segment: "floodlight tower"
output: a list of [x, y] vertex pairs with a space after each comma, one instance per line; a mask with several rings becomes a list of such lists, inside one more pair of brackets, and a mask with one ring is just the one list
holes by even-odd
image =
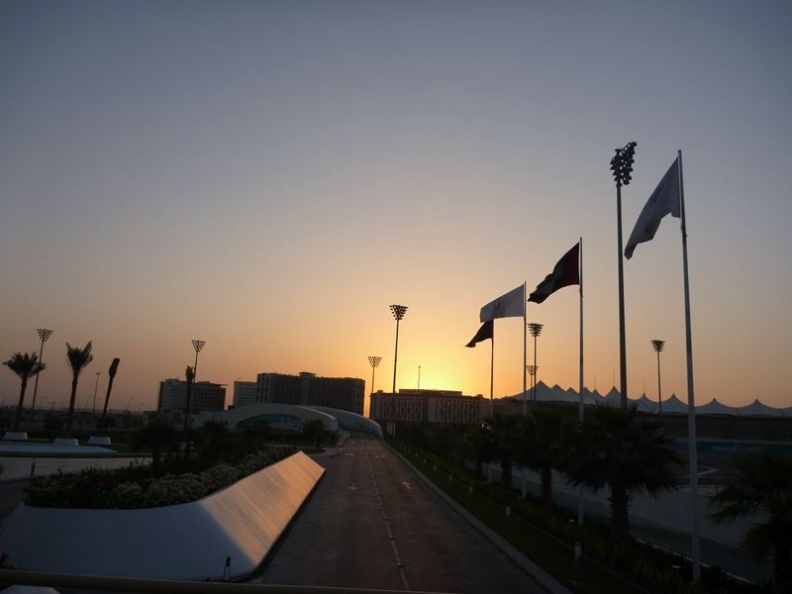
[[538, 370], [537, 363], [537, 337], [540, 335], [543, 328], [543, 324], [535, 323], [529, 323], [528, 328], [530, 333], [534, 339], [534, 362], [533, 366], [534, 370], [533, 383], [533, 389], [532, 400], [536, 402], [536, 375], [535, 375]]
[[373, 394], [375, 391], [374, 385], [375, 377], [375, 370], [381, 362], [382, 357], [378, 356], [368, 356], [368, 360], [372, 368], [371, 392]]
[[[37, 329], [37, 333], [40, 339], [41, 343], [39, 357], [39, 363], [43, 363], [42, 359], [43, 353], [44, 343], [50, 338], [54, 331], [47, 329]], [[34, 390], [32, 399], [31, 414], [35, 409], [37, 392], [40, 374], [36, 374], [35, 379]]]
[[390, 308], [396, 321], [396, 330], [395, 349], [392, 394], [396, 395], [396, 377], [398, 353], [399, 324], [405, 315], [408, 308], [407, 306], [392, 304]]
[[658, 414], [662, 414], [662, 401], [661, 378], [660, 358], [660, 354], [663, 349], [665, 341], [656, 339], [651, 341], [653, 346], [654, 350], [657, 354], [658, 385]]
[[636, 142], [628, 142], [624, 147], [615, 149], [615, 155], [611, 161], [610, 167], [616, 183], [617, 197], [617, 223], [618, 245], [618, 277], [619, 311], [620, 363], [620, 399], [622, 408], [627, 406], [626, 341], [625, 332], [624, 289], [623, 254], [621, 191], [622, 186], [630, 185]]

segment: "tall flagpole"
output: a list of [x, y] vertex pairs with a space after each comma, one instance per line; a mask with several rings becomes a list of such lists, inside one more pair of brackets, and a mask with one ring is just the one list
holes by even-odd
[[[582, 237], [580, 237], [579, 244], [579, 316], [580, 323], [579, 344], [579, 422], [582, 423], [584, 418], [584, 404], [583, 400], [584, 380], [584, 351], [583, 300], [583, 252]], [[582, 583], [582, 544], [581, 537], [584, 521], [584, 494], [582, 485], [578, 487], [578, 528], [576, 538], [574, 545], [574, 576], [575, 582]]]
[[490, 418], [494, 418], [494, 346], [495, 340], [494, 327], [494, 320], [492, 321], [493, 327], [492, 327], [491, 350], [491, 362], [490, 385]]
[[523, 371], [523, 415], [527, 417], [527, 338], [527, 305], [526, 301], [527, 297], [527, 282], [525, 280], [523, 290], [523, 323], [524, 337], [523, 344], [524, 348], [523, 365], [522, 367]]
[[681, 219], [683, 261], [686, 338], [687, 380], [688, 398], [688, 440], [691, 493], [691, 525], [693, 572], [693, 582], [700, 582], [700, 547], [698, 525], [698, 492], [697, 447], [695, 405], [692, 354], [691, 321], [688, 258], [687, 251], [687, 237], [682, 164], [682, 154], [680, 149], [678, 155], [680, 207]]

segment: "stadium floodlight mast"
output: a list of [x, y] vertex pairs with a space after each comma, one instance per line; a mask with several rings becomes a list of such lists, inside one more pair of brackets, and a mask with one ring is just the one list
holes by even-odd
[[535, 323], [529, 323], [528, 328], [530, 333], [534, 339], [534, 357], [533, 372], [534, 370], [533, 379], [533, 389], [532, 400], [536, 402], [536, 372], [538, 371], [537, 362], [537, 337], [540, 335], [543, 328], [543, 324]]
[[528, 374], [531, 378], [531, 386], [533, 389], [536, 373], [537, 375], [538, 367], [534, 365], [533, 365], [527, 365], [527, 370]]
[[196, 354], [195, 359], [195, 363], [193, 369], [193, 383], [195, 383], [195, 379], [197, 375], [197, 369], [198, 355], [206, 343], [205, 341], [201, 340], [192, 340], [192, 345], [194, 349]]
[[394, 361], [392, 394], [396, 395], [396, 375], [397, 371], [398, 349], [399, 325], [400, 322], [403, 318], [408, 308], [407, 306], [392, 304], [390, 308], [396, 321], [396, 328], [395, 351]]
[[[52, 335], [54, 331], [47, 329], [37, 329], [37, 333], [40, 339], [41, 343], [39, 357], [39, 363], [42, 363], [42, 360], [44, 344]], [[31, 412], [35, 411], [37, 393], [40, 374], [36, 374], [35, 379], [33, 396], [32, 399]]]
[[372, 368], [371, 393], [373, 394], [375, 391], [375, 383], [374, 385], [375, 377], [375, 370], [381, 362], [382, 357], [378, 356], [368, 356], [368, 360]]
[[192, 341], [192, 345], [195, 351], [195, 362], [192, 371], [192, 381], [188, 382], [185, 406], [186, 411], [184, 423], [185, 453], [186, 458], [190, 458], [190, 439], [187, 434], [190, 426], [191, 407], [191, 400], [192, 392], [194, 388], [197, 375], [197, 369], [198, 355], [206, 343], [206, 341], [194, 339]]
[[622, 407], [626, 407], [627, 403], [626, 341], [625, 332], [624, 287], [623, 256], [622, 213], [621, 200], [621, 187], [630, 184], [636, 144], [636, 142], [632, 141], [627, 143], [624, 147], [615, 149], [615, 156], [611, 159], [610, 167], [616, 184], [617, 196], [617, 224], [618, 246], [618, 277], [619, 311], [620, 363], [620, 402]]
[[651, 342], [653, 346], [654, 350], [657, 354], [658, 387], [658, 414], [662, 414], [662, 401], [661, 378], [660, 358], [660, 354], [663, 349], [665, 341], [656, 339], [652, 339]]

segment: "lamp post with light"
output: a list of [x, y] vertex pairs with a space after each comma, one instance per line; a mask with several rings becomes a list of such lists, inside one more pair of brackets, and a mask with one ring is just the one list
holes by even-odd
[[543, 328], [543, 324], [535, 323], [529, 323], [528, 328], [530, 333], [534, 339], [534, 360], [533, 369], [534, 373], [533, 378], [533, 389], [532, 400], [535, 401], [536, 399], [536, 372], [538, 371], [537, 362], [537, 337], [540, 335]]
[[188, 381], [186, 399], [186, 409], [184, 426], [185, 448], [185, 457], [190, 458], [190, 440], [188, 434], [190, 424], [191, 402], [191, 392], [197, 376], [197, 369], [198, 355], [206, 343], [202, 340], [192, 340], [192, 345], [195, 351], [195, 362], [192, 371], [192, 377], [191, 381]]
[[375, 370], [381, 362], [382, 357], [378, 356], [368, 356], [368, 360], [372, 368], [371, 393], [373, 394], [375, 391], [375, 383], [374, 385], [375, 377]]
[[619, 311], [620, 363], [620, 399], [622, 407], [626, 407], [627, 401], [626, 343], [625, 332], [624, 289], [622, 221], [621, 192], [622, 186], [630, 185], [636, 142], [628, 142], [624, 147], [615, 149], [615, 155], [611, 161], [610, 168], [613, 173], [617, 191], [617, 223], [618, 245], [618, 277]]
[[[51, 336], [53, 333], [53, 331], [48, 329], [36, 329], [41, 342], [39, 357], [39, 362], [42, 363], [42, 360], [44, 344]], [[31, 414], [35, 409], [37, 392], [40, 374], [36, 374], [35, 378], [34, 389], [32, 399]]]
[[399, 326], [400, 321], [402, 320], [408, 308], [407, 306], [392, 304], [390, 308], [396, 321], [396, 327], [395, 350], [394, 362], [393, 379], [392, 394], [396, 395], [396, 376], [397, 370], [398, 348]]
[[662, 414], [662, 398], [661, 381], [660, 358], [660, 354], [663, 349], [665, 341], [656, 339], [651, 341], [653, 346], [654, 350], [657, 354], [658, 385], [658, 414]]

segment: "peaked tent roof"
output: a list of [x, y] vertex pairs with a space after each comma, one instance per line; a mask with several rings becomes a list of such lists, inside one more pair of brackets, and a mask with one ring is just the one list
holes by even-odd
[[756, 398], [752, 404], [737, 409], [740, 415], [761, 416], [783, 416], [784, 409], [780, 409], [768, 406], [762, 403]]
[[697, 406], [696, 409], [697, 414], [714, 415], [730, 415], [734, 416], [739, 414], [739, 409], [725, 405], [719, 402], [716, 397], [713, 400], [706, 404], [701, 406]]
[[635, 403], [637, 406], [638, 411], [642, 412], [651, 413], [657, 413], [657, 403], [652, 401], [644, 393]]

